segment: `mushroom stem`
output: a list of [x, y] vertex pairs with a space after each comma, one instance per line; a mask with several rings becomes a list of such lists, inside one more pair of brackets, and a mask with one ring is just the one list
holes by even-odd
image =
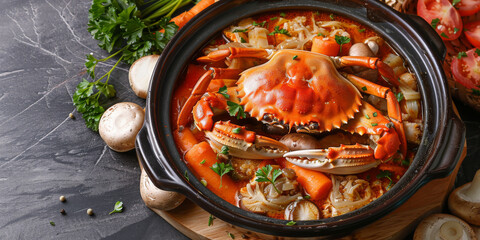
[[466, 187], [463, 193], [468, 197], [476, 202], [480, 202], [480, 170], [478, 170], [475, 175], [473, 180], [470, 185]]
[[456, 240], [461, 238], [463, 234], [463, 228], [461, 224], [455, 221], [447, 221], [440, 226], [440, 235], [441, 239], [450, 240]]

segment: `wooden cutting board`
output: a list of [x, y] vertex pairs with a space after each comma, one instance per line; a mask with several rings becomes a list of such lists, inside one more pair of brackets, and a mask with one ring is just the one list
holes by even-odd
[[[403, 239], [413, 232], [420, 220], [429, 214], [441, 212], [446, 206], [446, 200], [453, 187], [454, 183], [459, 167], [466, 155], [467, 148], [465, 143], [459, 162], [455, 169], [448, 177], [434, 180], [428, 183], [420, 189], [408, 200], [398, 208], [386, 216], [369, 225], [355, 231], [349, 236], [343, 239]], [[175, 209], [170, 211], [163, 211], [156, 209], [151, 209], [163, 218], [178, 230], [187, 236], [192, 239], [232, 239], [228, 234], [232, 234], [237, 239], [289, 239], [249, 231], [245, 229], [231, 225], [219, 219], [215, 219], [212, 225], [208, 226], [210, 214], [189, 200], [187, 200]]]

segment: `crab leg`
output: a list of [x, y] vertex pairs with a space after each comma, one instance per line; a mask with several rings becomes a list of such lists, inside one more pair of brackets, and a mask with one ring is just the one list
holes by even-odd
[[197, 58], [197, 61], [202, 63], [206, 63], [224, 60], [227, 57], [231, 59], [234, 58], [249, 57], [260, 58], [264, 58], [268, 57], [269, 53], [264, 49], [260, 48], [246, 48], [230, 47], [227, 49], [223, 49], [211, 52], [208, 55]]
[[205, 93], [212, 79], [228, 79], [237, 78], [241, 71], [241, 70], [237, 69], [215, 68], [210, 68], [210, 70], [205, 73], [197, 82], [193, 89], [191, 94], [183, 106], [180, 112], [177, 122], [177, 127], [182, 127], [186, 125], [190, 121], [189, 116], [194, 106]]
[[388, 114], [390, 119], [394, 125], [401, 143], [401, 151], [404, 158], [406, 156], [407, 146], [406, 140], [400, 107], [395, 95], [389, 88], [376, 84], [354, 75], [350, 74], [345, 74], [347, 79], [349, 79], [356, 87], [364, 92], [387, 100], [387, 106]]
[[282, 157], [289, 149], [282, 143], [267, 137], [256, 135], [255, 132], [246, 130], [244, 127], [230, 123], [229, 121], [225, 122], [220, 121], [215, 123], [212, 131], [205, 131], [206, 136], [213, 150], [218, 153], [222, 151], [222, 147], [227, 146], [228, 151], [228, 155], [240, 158], [255, 159], [270, 159]]
[[355, 66], [361, 66], [366, 67], [372, 69], [378, 69], [379, 73], [388, 80], [389, 83], [396, 87], [400, 86], [397, 78], [394, 73], [393, 69], [378, 58], [367, 57], [349, 56], [344, 56], [342, 57], [337, 57], [333, 58], [334, 62], [339, 66], [336, 67]]

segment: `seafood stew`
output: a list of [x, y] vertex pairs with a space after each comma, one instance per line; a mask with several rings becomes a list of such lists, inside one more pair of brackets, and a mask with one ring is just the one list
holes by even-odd
[[184, 82], [175, 89], [171, 109], [172, 122], [178, 123], [172, 129], [179, 152], [184, 153], [184, 160], [197, 179], [219, 197], [245, 210], [274, 218], [297, 221], [302, 220], [314, 220], [338, 216], [362, 207], [389, 191], [408, 169], [422, 136], [423, 127], [420, 98], [415, 75], [409, 72], [402, 58], [395, 53], [383, 39], [368, 28], [346, 18], [325, 12], [287, 11], [270, 13], [242, 20], [226, 29], [201, 50], [197, 57], [188, 67]]

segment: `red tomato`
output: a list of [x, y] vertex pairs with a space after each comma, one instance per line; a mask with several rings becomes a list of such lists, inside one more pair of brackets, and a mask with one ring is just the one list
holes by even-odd
[[473, 45], [478, 48], [480, 48], [480, 21], [476, 21], [472, 22], [465, 24], [465, 34], [467, 38], [468, 41]]
[[456, 82], [458, 82], [465, 86], [466, 88], [471, 89], [476, 88], [474, 89], [480, 90], [480, 56], [476, 53], [477, 49], [474, 48], [467, 51], [467, 57], [461, 57], [459, 60], [458, 57], [453, 57], [451, 68], [453, 76]]
[[480, 11], [480, 0], [462, 0], [456, 4], [455, 7], [461, 16], [469, 16], [474, 14]]
[[429, 23], [435, 25], [434, 23], [437, 22], [435, 29], [437, 33], [441, 36], [443, 40], [453, 40], [458, 38], [461, 34], [463, 26], [462, 20], [460, 15], [453, 6], [448, 0], [419, 0], [417, 4], [417, 14]]

